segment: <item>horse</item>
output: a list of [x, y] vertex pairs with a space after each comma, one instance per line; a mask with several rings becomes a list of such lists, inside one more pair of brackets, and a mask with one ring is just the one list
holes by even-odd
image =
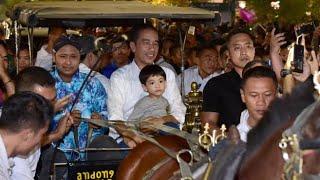
[[[194, 149], [190, 152], [193, 152], [193, 156], [198, 156], [198, 158], [194, 158], [192, 162], [194, 164], [190, 168], [190, 177], [183, 175], [183, 170], [181, 170], [176, 157], [169, 156], [166, 152], [157, 145], [148, 141], [144, 141], [143, 143], [137, 145], [137, 147], [131, 151], [129, 155], [121, 162], [117, 172], [117, 179], [123, 180], [132, 179], [179, 179], [188, 177], [189, 178], [192, 176], [192, 179], [196, 179], [201, 178], [206, 169], [210, 161], [206, 153], [205, 149], [200, 148], [196, 150], [194, 148], [190, 148], [190, 145], [195, 146], [191, 142], [187, 143], [187, 140], [178, 136], [172, 135], [168, 136], [163, 136], [155, 137], [154, 139], [166, 148], [176, 153], [188, 149]], [[228, 140], [233, 143], [237, 141], [240, 137], [236, 127], [229, 127]], [[182, 159], [186, 162], [190, 162], [190, 157], [182, 153]]]
[[[144, 142], [137, 145], [120, 164], [117, 173], [117, 180], [142, 179], [168, 179], [174, 175], [172, 174], [180, 168], [176, 160], [171, 157], [165, 152], [157, 146], [152, 143], [148, 141], [144, 141]], [[189, 149], [189, 146], [185, 139], [179, 137], [174, 135], [168, 135], [164, 136], [160, 136], [153, 138], [163, 146], [169, 149], [174, 152], [177, 152], [183, 149]], [[186, 156], [181, 157], [186, 161], [191, 160]], [[156, 166], [157, 165], [159, 167], [150, 173], [151, 169]], [[149, 172], [148, 178], [145, 177]], [[163, 164], [159, 164], [159, 162], [163, 162]]]

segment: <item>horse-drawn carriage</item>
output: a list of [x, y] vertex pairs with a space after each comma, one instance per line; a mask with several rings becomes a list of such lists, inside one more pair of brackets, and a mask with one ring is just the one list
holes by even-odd
[[[147, 3], [136, 1], [82, 1], [78, 2], [72, 1], [67, 1], [43, 2], [39, 1], [37, 2], [28, 2], [20, 3], [15, 5], [12, 14], [12, 18], [15, 30], [14, 32], [16, 43], [16, 52], [18, 52], [19, 37], [20, 29], [23, 28], [27, 28], [28, 32], [28, 41], [30, 49], [30, 55], [32, 58], [32, 53], [34, 29], [40, 27], [60, 26], [73, 28], [98, 27], [131, 26], [135, 24], [144, 23], [152, 18], [159, 19], [164, 19], [176, 22], [189, 22], [187, 24], [198, 23], [202, 21], [208, 22], [212, 22], [216, 19], [219, 20], [219, 13], [197, 8], [185, 7], [163, 6], [157, 6]], [[108, 162], [105, 165], [106, 169], [97, 169], [100, 165], [96, 162], [88, 166], [89, 162], [73, 162], [66, 164], [54, 164], [54, 168], [62, 165], [68, 165], [70, 177], [75, 178], [90, 179], [87, 177], [104, 178], [110, 178], [115, 177], [115, 171], [118, 163]], [[80, 151], [104, 151], [107, 153], [115, 149], [109, 148], [87, 148]], [[112, 124], [102, 124], [102, 126], [112, 126]], [[94, 165], [96, 169], [90, 169]]]

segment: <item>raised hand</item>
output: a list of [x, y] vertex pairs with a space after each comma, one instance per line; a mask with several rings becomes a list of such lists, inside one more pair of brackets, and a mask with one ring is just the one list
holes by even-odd
[[275, 30], [277, 29], [273, 28], [271, 32], [270, 43], [270, 52], [271, 54], [276, 53], [274, 54], [279, 54], [280, 50], [280, 47], [286, 43], [284, 33], [281, 33], [275, 34]]
[[65, 113], [67, 114], [61, 118], [55, 131], [51, 133], [44, 136], [43, 135], [42, 142], [42, 146], [49, 144], [55, 141], [57, 141], [63, 138], [65, 134], [69, 132], [70, 129], [74, 122], [73, 118], [71, 117], [69, 113]]
[[73, 118], [72, 117], [69, 113], [66, 113], [66, 115], [60, 119], [58, 126], [57, 125], [56, 133], [59, 135], [60, 139], [68, 132], [69, 132], [70, 129], [74, 122]]
[[[301, 42], [300, 44], [304, 46], [304, 50], [303, 69], [303, 73], [292, 72], [293, 78], [298, 81], [301, 82], [302, 82], [306, 81], [311, 74], [312, 73], [314, 73], [311, 71], [314, 71], [316, 67], [314, 67], [314, 63], [316, 63], [317, 62], [313, 62], [313, 58], [311, 53], [311, 57], [305, 47], [305, 37], [303, 34], [301, 37]], [[294, 67], [292, 63], [291, 69], [294, 70]], [[314, 55], [315, 57], [315, 52]], [[311, 68], [312, 66], [312, 70]], [[316, 57], [315, 58], [316, 60]]]
[[54, 111], [57, 112], [63, 109], [66, 105], [72, 101], [71, 97], [72, 97], [71, 93], [70, 95], [68, 95], [56, 101], [54, 105]]

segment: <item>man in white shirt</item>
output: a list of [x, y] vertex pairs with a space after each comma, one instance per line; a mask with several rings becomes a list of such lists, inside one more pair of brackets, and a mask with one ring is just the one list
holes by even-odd
[[7, 180], [11, 179], [12, 170], [14, 166], [14, 162], [10, 159], [19, 155], [26, 156], [39, 145], [43, 135], [47, 132], [50, 121], [53, 117], [53, 108], [49, 101], [48, 101], [41, 96], [31, 92], [21, 92], [23, 93], [18, 93], [8, 98], [8, 100], [3, 104], [2, 114], [0, 118], [0, 180]]
[[247, 107], [248, 108], [241, 113], [240, 122], [237, 127], [239, 131], [241, 140], [245, 142], [247, 141], [247, 134], [249, 130], [256, 126], [260, 121], [264, 114], [268, 109], [268, 107], [272, 101], [276, 98], [278, 82], [277, 81], [276, 75], [273, 70], [267, 67], [262, 66], [258, 66], [248, 70], [244, 73], [241, 85], [241, 97], [242, 101], [246, 104]]
[[12, 159], [12, 160], [14, 164], [10, 178], [12, 180], [18, 180], [22, 179], [27, 180], [32, 180], [34, 179], [41, 153], [41, 151], [40, 147], [36, 147], [33, 151], [26, 156], [17, 156]]
[[[18, 92], [30, 91], [40, 95], [52, 103], [56, 105], [55, 111], [58, 111], [69, 102], [69, 97], [67, 97], [62, 100], [56, 101], [56, 94], [55, 81], [48, 71], [42, 68], [33, 66], [23, 70], [17, 75], [16, 80], [15, 91]], [[33, 180], [34, 178], [37, 166], [40, 156], [40, 146], [34, 149], [31, 153], [26, 156], [17, 156], [12, 159], [15, 164], [12, 170], [11, 180], [21, 180], [19, 179], [28, 180]], [[43, 139], [41, 143], [42, 146], [46, 145], [54, 141], [61, 139], [70, 127], [70, 118], [69, 120], [66, 115], [61, 121], [58, 128], [54, 132], [46, 134]]]
[[[191, 90], [191, 83], [195, 81], [198, 85], [199, 89], [198, 90], [202, 92], [207, 82], [213, 77], [217, 76], [221, 74], [221, 72], [218, 72], [219, 68], [219, 64], [218, 59], [219, 58], [218, 53], [214, 48], [207, 46], [200, 48], [197, 53], [198, 61], [198, 62], [197, 66], [192, 67], [185, 70], [184, 73], [184, 95], [189, 93]], [[180, 90], [181, 92], [181, 74], [180, 74], [177, 79], [177, 83]]]
[[37, 53], [35, 65], [43, 68], [49, 71], [51, 71], [53, 66], [53, 56], [52, 58], [53, 51], [53, 47], [56, 41], [61, 35], [66, 34], [66, 32], [65, 28], [59, 27], [49, 27], [48, 34], [48, 44], [43, 45], [39, 51]]
[[[133, 62], [119, 69], [113, 73], [110, 80], [110, 84], [108, 102], [108, 107], [109, 119], [114, 120], [120, 120], [129, 121], [128, 117], [132, 113], [134, 106], [138, 100], [147, 95], [144, 91], [139, 80], [139, 74], [142, 68], [149, 64], [153, 64], [157, 56], [159, 48], [159, 38], [157, 30], [150, 25], [144, 24], [133, 28], [131, 36], [130, 47], [134, 54], [134, 58]], [[181, 125], [184, 121], [186, 108], [183, 103], [177, 86], [174, 73], [170, 70], [163, 67], [167, 77], [167, 87], [163, 95], [168, 101], [171, 107], [171, 115], [162, 117], [149, 119], [148, 122], [154, 124], [163, 124], [167, 122], [179, 122]], [[123, 128], [116, 130], [124, 138], [124, 142], [131, 147], [133, 147], [142, 140], [133, 133]], [[120, 137], [117, 133], [111, 132], [110, 136], [114, 138]]]

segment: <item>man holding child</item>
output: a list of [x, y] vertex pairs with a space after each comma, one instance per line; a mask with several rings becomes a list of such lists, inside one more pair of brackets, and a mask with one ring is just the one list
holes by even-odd
[[[142, 68], [153, 63], [158, 54], [159, 46], [159, 38], [157, 30], [150, 25], [144, 24], [133, 28], [132, 30], [130, 42], [130, 47], [134, 55], [134, 60], [129, 64], [119, 69], [112, 74], [110, 81], [108, 104], [109, 119], [114, 120], [123, 120], [128, 121], [136, 103], [142, 98], [148, 94], [144, 91], [139, 79], [139, 74]], [[169, 122], [177, 122], [181, 124], [183, 123], [186, 109], [182, 102], [181, 96], [177, 86], [174, 73], [170, 70], [166, 68], [163, 68], [164, 72], [165, 70], [167, 87], [162, 96], [167, 99], [170, 105], [170, 110], [169, 115], [158, 117], [149, 118], [145, 120], [145, 124], [151, 123], [152, 124], [163, 124]], [[114, 139], [119, 137], [118, 132], [123, 138], [123, 142], [130, 147], [134, 147], [138, 143], [143, 140], [126, 128], [117, 128], [117, 134], [114, 130], [111, 135]], [[118, 143], [122, 141], [122, 139], [118, 139]], [[147, 128], [140, 127], [143, 129], [149, 129]]]

